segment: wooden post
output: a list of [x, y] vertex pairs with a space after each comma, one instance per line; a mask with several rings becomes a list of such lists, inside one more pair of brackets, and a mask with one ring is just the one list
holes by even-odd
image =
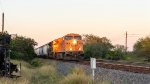
[[127, 54], [127, 49], [128, 47], [127, 46], [128, 34], [126, 30], [126, 32], [125, 43], [126, 52]]

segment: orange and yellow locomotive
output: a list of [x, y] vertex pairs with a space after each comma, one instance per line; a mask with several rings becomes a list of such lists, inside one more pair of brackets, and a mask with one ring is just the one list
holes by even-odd
[[49, 42], [49, 43], [42, 46], [36, 49], [35, 50], [36, 54], [39, 56], [52, 57], [58, 59], [79, 59], [83, 58], [83, 41], [81, 35], [77, 34], [76, 34], [70, 33], [72, 34], [68, 34], [51, 42]]

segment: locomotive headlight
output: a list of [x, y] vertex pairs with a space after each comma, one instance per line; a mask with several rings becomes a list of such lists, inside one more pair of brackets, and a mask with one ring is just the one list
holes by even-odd
[[73, 43], [74, 45], [77, 44], [77, 40], [73, 40]]
[[80, 46], [79, 50], [83, 49], [81, 48]]
[[70, 48], [70, 51], [72, 51], [72, 48]]

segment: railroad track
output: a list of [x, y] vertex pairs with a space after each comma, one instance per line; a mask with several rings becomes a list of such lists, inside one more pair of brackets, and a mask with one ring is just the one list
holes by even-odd
[[[116, 62], [112, 61], [114, 62], [111, 61], [97, 60], [96, 65], [98, 67], [100, 67], [108, 69], [112, 69], [116, 70], [125, 71], [136, 73], [150, 74], [150, 65], [145, 66], [141, 65], [143, 66], [140, 65], [131, 63], [130, 65], [130, 63]], [[90, 61], [89, 60], [83, 61], [84, 60], [80, 61], [68, 60], [67, 61], [65, 60], [51, 59], [54, 60], [65, 62], [74, 63], [85, 65], [91, 66], [90, 65]]]
[[[118, 63], [116, 62], [117, 63], [103, 62], [98, 60], [96, 63], [96, 66], [99, 67], [106, 68], [107, 69], [111, 69], [125, 71], [131, 72], [138, 73], [150, 74], [150, 67], [146, 66], [142, 66], [129, 64]], [[79, 64], [90, 65], [90, 61], [83, 61], [81, 62], [80, 60]]]

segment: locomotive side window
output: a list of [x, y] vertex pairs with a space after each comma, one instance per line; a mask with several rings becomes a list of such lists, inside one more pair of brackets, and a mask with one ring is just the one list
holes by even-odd
[[70, 40], [74, 38], [71, 36], [65, 36], [65, 40]]
[[81, 40], [81, 36], [74, 36], [74, 39]]

